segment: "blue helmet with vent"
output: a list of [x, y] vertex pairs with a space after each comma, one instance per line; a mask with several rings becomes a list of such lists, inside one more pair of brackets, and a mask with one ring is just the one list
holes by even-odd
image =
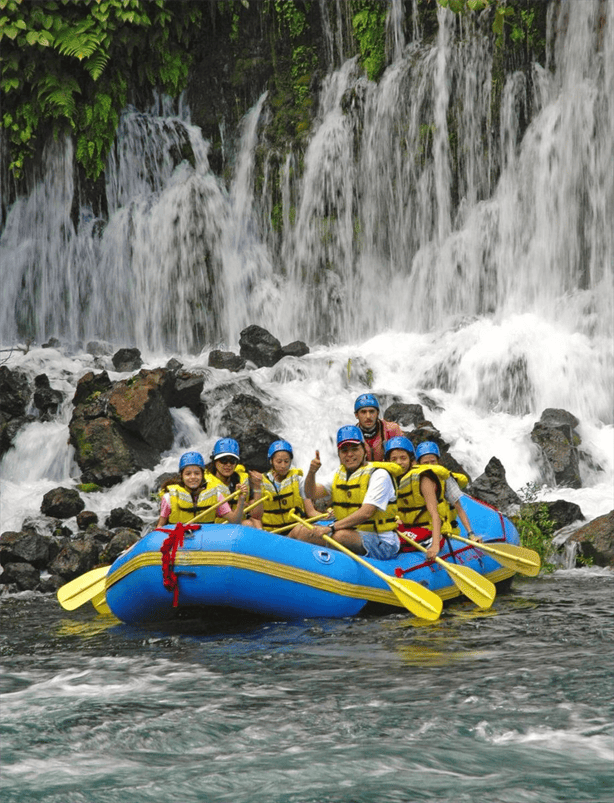
[[337, 433], [337, 448], [346, 443], [364, 444], [364, 439], [361, 431], [359, 427], [352, 425], [347, 425], [340, 428]]
[[440, 450], [436, 443], [431, 441], [426, 441], [419, 444], [418, 445], [415, 450], [416, 460], [418, 460], [425, 455], [432, 454], [438, 457], [440, 456]]
[[238, 461], [240, 457], [239, 445], [237, 441], [231, 438], [223, 438], [216, 442], [212, 450], [211, 459], [216, 460], [223, 457], [233, 457]]
[[394, 436], [394, 437], [385, 442], [384, 448], [386, 461], [387, 460], [390, 452], [395, 449], [401, 449], [406, 451], [411, 455], [415, 453], [414, 447], [410, 440], [404, 436]]
[[354, 412], [356, 412], [360, 409], [367, 407], [373, 407], [379, 411], [380, 407], [377, 398], [373, 394], [367, 393], [365, 394], [360, 394], [355, 401], [354, 408]]
[[292, 447], [290, 443], [284, 440], [277, 440], [272, 443], [269, 447], [267, 456], [270, 461], [272, 457], [276, 452], [285, 451], [289, 453], [291, 458], [293, 457]]
[[196, 451], [188, 451], [181, 456], [179, 463], [179, 470], [180, 474], [186, 466], [197, 466], [203, 469], [205, 468], [205, 461], [202, 454]]

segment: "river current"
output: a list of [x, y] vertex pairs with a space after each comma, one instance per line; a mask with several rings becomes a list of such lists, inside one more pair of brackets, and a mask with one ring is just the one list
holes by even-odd
[[614, 753], [612, 667], [614, 632], [611, 572], [586, 569], [564, 570], [532, 580], [516, 580], [511, 593], [499, 596], [488, 613], [459, 602], [447, 606], [439, 622], [422, 626], [403, 613], [338, 620], [305, 620], [294, 622], [245, 621], [221, 614], [206, 622], [186, 621], [176, 632], [134, 627], [97, 615], [89, 605], [67, 615], [52, 598], [28, 592], [0, 599], [2, 673], [0, 719], [3, 770], [0, 791], [4, 803], [170, 803], [174, 801], [253, 803], [401, 803], [426, 800], [441, 803], [553, 803], [560, 801], [611, 802], [614, 791]]

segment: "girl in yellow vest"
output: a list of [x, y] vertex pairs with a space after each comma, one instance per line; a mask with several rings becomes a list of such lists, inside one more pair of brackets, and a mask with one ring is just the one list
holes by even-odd
[[243, 487], [238, 499], [237, 507], [234, 511], [227, 502], [220, 503], [217, 508], [213, 506], [227, 495], [228, 489], [219, 479], [206, 472], [204, 459], [199, 452], [190, 451], [181, 456], [179, 463], [179, 480], [171, 480], [163, 486], [160, 514], [156, 527], [162, 527], [168, 524], [187, 523], [207, 509], [212, 508], [198, 523], [213, 523], [216, 519], [237, 523], [241, 521], [243, 509], [247, 495], [247, 484]]
[[[413, 466], [414, 449], [412, 443], [404, 436], [396, 436], [385, 443], [385, 458], [401, 466], [405, 472], [397, 483], [397, 501], [398, 515], [405, 527], [422, 527], [431, 531], [432, 539], [427, 548], [426, 557], [432, 560], [438, 555], [441, 544], [442, 529], [446, 520], [446, 510], [444, 498], [445, 479], [449, 472], [442, 467]], [[442, 476], [438, 476], [440, 468]]]
[[[447, 515], [451, 535], [460, 534], [460, 529], [457, 522], [457, 516], [466, 529], [468, 539], [482, 541], [481, 537], [475, 535], [472, 530], [470, 522], [461, 502], [462, 490], [468, 483], [468, 479], [464, 474], [450, 472], [450, 476], [445, 479], [444, 497], [448, 507]], [[439, 465], [440, 450], [436, 443], [430, 441], [426, 441], [416, 446], [416, 458], [419, 465]]]
[[311, 500], [305, 497], [303, 474], [302, 470], [291, 467], [293, 453], [291, 444], [283, 439], [272, 442], [268, 450], [268, 457], [272, 469], [264, 474], [251, 470], [249, 474], [254, 493], [254, 500], [260, 498], [265, 491], [271, 495], [262, 503], [260, 516], [257, 512], [254, 518], [264, 530], [274, 530], [292, 522], [289, 513], [293, 508], [298, 515], [314, 518], [318, 513]]

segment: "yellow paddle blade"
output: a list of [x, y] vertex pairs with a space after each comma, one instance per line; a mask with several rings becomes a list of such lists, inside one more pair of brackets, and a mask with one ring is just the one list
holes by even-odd
[[539, 555], [536, 551], [523, 547], [511, 544], [503, 543], [498, 543], [491, 545], [486, 543], [478, 542], [455, 535], [454, 538], [492, 555], [501, 565], [527, 576], [538, 576], [541, 566], [541, 560]]
[[437, 563], [444, 566], [457, 587], [463, 594], [481, 608], [488, 609], [492, 604], [496, 595], [496, 589], [494, 584], [474, 570], [469, 567], [450, 563], [441, 559], [437, 559]]
[[365, 560], [329, 536], [323, 534], [322, 538], [332, 546], [341, 551], [374, 573], [388, 585], [402, 605], [416, 616], [425, 619], [433, 621], [439, 618], [443, 604], [442, 599], [433, 592], [414, 581], [392, 577], [386, 574], [370, 564]]
[[106, 615], [111, 614], [111, 610], [106, 602], [106, 593], [103, 588], [103, 591], [95, 596], [91, 600], [92, 604], [96, 610], [99, 614]]
[[[496, 589], [493, 583], [473, 569], [448, 562], [436, 556], [435, 561], [446, 570], [458, 589], [468, 598], [481, 608], [490, 608], [496, 596]], [[426, 553], [427, 549], [421, 544], [415, 541], [402, 532], [397, 532], [399, 536], [420, 551]]]
[[92, 570], [69, 582], [58, 589], [57, 594], [58, 600], [63, 608], [67, 610], [74, 610], [103, 592], [105, 588], [105, 579], [110, 566], [103, 566]]

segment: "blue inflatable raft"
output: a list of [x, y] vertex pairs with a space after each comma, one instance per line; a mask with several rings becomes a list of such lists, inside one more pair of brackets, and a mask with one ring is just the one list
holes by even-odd
[[[106, 578], [106, 602], [113, 614], [126, 623], [166, 621], [183, 609], [200, 608], [206, 617], [206, 608], [228, 608], [285, 620], [316, 617], [346, 617], [358, 614], [369, 602], [401, 607], [401, 603], [385, 581], [350, 557], [332, 548], [317, 546], [243, 526], [207, 524], [185, 533], [183, 539], [169, 540], [169, 532], [155, 530], [142, 538], [112, 564]], [[445, 600], [458, 596], [460, 592], [443, 566], [426, 561], [423, 552], [409, 551], [387, 561], [367, 560], [370, 564], [391, 577], [402, 577], [418, 582]], [[508, 580], [514, 572], [480, 549], [451, 538], [439, 553], [442, 558], [459, 566], [468, 566], [496, 584]], [[463, 504], [476, 532], [483, 536], [485, 544], [519, 544], [518, 534], [512, 523], [497, 511], [468, 497], [463, 497]]]

